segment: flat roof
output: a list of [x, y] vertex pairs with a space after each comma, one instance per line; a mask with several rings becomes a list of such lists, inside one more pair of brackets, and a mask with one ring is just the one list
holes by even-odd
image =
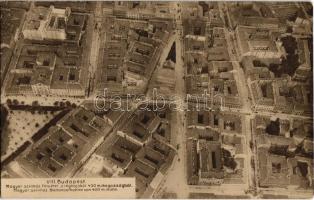
[[222, 171], [222, 157], [221, 146], [220, 142], [214, 141], [210, 141], [202, 139], [198, 140], [198, 145], [200, 157], [200, 169], [202, 173], [204, 173], [212, 171], [217, 172]]
[[149, 165], [155, 168], [155, 169], [159, 169], [160, 168], [163, 163], [164, 165], [165, 160], [165, 156], [159, 152], [153, 149], [148, 147], [144, 147], [137, 153], [136, 158]]
[[129, 167], [125, 175], [127, 176], [134, 177], [138, 180], [147, 184], [148, 185], [152, 181], [154, 177], [157, 173], [157, 170], [150, 166], [146, 164], [139, 160], [135, 160]]

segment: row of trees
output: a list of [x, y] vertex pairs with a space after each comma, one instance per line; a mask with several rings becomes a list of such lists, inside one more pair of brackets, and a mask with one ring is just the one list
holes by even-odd
[[[53, 105], [55, 106], [64, 107], [76, 107], [76, 104], [69, 101], [64, 102], [62, 101], [58, 102], [60, 101], [55, 101]], [[7, 105], [25, 105], [25, 102], [23, 101], [20, 102], [16, 99], [10, 100], [12, 99], [7, 99], [7, 102], [6, 100]], [[32, 106], [40, 106], [39, 102], [37, 101], [33, 101], [32, 104]]]
[[0, 105], [1, 113], [0, 134], [1, 132], [1, 155], [4, 155], [7, 149], [8, 145], [8, 132], [7, 128], [8, 124], [7, 122], [8, 110], [2, 105]]
[[12, 110], [27, 110], [31, 112], [34, 115], [37, 110], [40, 115], [42, 113], [47, 114], [48, 111], [55, 111], [62, 110], [65, 108], [74, 108], [78, 106], [74, 103], [69, 102], [71, 101], [62, 102], [56, 101], [53, 106], [41, 106], [39, 102], [37, 101], [33, 101], [31, 105], [25, 105], [25, 102], [21, 101], [20, 103], [17, 99], [10, 100], [12, 99], [7, 99], [7, 103], [8, 107]]

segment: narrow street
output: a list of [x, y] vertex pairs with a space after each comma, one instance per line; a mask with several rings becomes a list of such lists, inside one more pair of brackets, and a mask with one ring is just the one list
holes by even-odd
[[[234, 62], [234, 66], [237, 73], [235, 77], [236, 77], [237, 88], [239, 88], [239, 93], [241, 97], [242, 103], [242, 113], [244, 113], [243, 128], [243, 134], [245, 137], [245, 141], [244, 145], [245, 147], [244, 151], [246, 156], [245, 169], [245, 174], [244, 176], [246, 177], [247, 189], [253, 189], [256, 184], [256, 183], [253, 182], [253, 179], [256, 180], [254, 176], [256, 174], [254, 170], [251, 165], [251, 160], [255, 158], [253, 153], [250, 147], [250, 142], [254, 142], [252, 136], [251, 123], [251, 119], [255, 117], [252, 114], [251, 106], [251, 102], [249, 98], [249, 90], [247, 86], [247, 81], [243, 70], [240, 66], [238, 62]], [[244, 114], [246, 113], [250, 113], [248, 115]]]
[[246, 77], [245, 77], [243, 69], [240, 66], [238, 62], [233, 62], [233, 64], [235, 72], [235, 76], [238, 90], [239, 90], [239, 95], [241, 96], [242, 104], [243, 105], [242, 109], [244, 113], [251, 113], [251, 102], [249, 99], [249, 91], [247, 85]]
[[95, 25], [91, 28], [93, 28], [93, 34], [92, 38], [93, 38], [91, 46], [90, 64], [89, 71], [91, 74], [93, 77], [97, 67], [97, 60], [99, 51], [100, 39], [100, 29], [97, 28], [97, 23], [101, 21], [101, 18], [99, 12], [97, 12], [98, 10], [102, 10], [98, 7], [101, 7], [101, 2], [97, 2], [96, 4], [96, 12], [94, 17], [93, 15], [93, 21], [94, 21], [93, 25]]
[[99, 25], [102, 21], [102, 3], [100, 2], [96, 2], [96, 7], [94, 15], [91, 15], [92, 21], [93, 21], [91, 29], [92, 28], [93, 29], [92, 33], [92, 37], [93, 39], [91, 44], [91, 48], [89, 64], [89, 72], [90, 90], [93, 91], [93, 89], [95, 78], [95, 73], [97, 69], [98, 63], [98, 58], [100, 46], [101, 38], [101, 29]]

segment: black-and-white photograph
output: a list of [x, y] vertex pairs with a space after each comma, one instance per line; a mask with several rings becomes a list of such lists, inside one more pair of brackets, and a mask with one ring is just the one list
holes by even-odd
[[261, 1], [155, 1], [1, 1], [1, 78], [1, 185], [1, 197], [30, 198], [46, 197], [67, 198], [74, 197], [168, 199], [294, 199], [313, 198], [313, 9], [312, 2], [298, 1], [281, 2]]

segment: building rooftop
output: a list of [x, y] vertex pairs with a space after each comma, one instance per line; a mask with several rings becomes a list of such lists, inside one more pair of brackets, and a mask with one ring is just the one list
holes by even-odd
[[243, 4], [238, 6], [230, 5], [230, 9], [229, 14], [230, 12], [231, 23], [233, 27], [236, 27], [237, 25], [256, 26], [262, 27], [277, 28], [281, 25], [282, 22], [277, 18], [274, 15], [271, 9], [272, 7], [271, 5], [263, 3], [264, 2], [253, 2], [253, 3], [249, 5], [245, 5]]
[[37, 6], [31, 7], [32, 11], [27, 17], [26, 22], [23, 28], [23, 34], [24, 38], [32, 40], [36, 40], [43, 41], [41, 40], [69, 41], [79, 43], [84, 32], [86, 27], [87, 15], [82, 13], [71, 13], [71, 7], [57, 8], [52, 5], [49, 7]]
[[[18, 47], [21, 51], [20, 55], [18, 56], [15, 68], [11, 69], [9, 76], [13, 77], [9, 80], [6, 91], [6, 95], [17, 94], [14, 88], [16, 87], [20, 88], [20, 81], [16, 81], [13, 79], [17, 76], [17, 73], [27, 74], [30, 80], [21, 81], [25, 84], [27, 84], [32, 87], [32, 91], [24, 91], [20, 89], [17, 93], [31, 95], [36, 95], [39, 93], [47, 95], [53, 95], [58, 93], [58, 95], [83, 96], [85, 95], [86, 82], [87, 76], [87, 66], [85, 66], [81, 57], [84, 53], [79, 46], [71, 45], [64, 43], [60, 45], [29, 44], [25, 43]], [[60, 93], [59, 90], [65, 91]], [[41, 88], [44, 86], [46, 87], [45, 89]]]
[[207, 23], [203, 20], [197, 19], [199, 20], [187, 19], [183, 21], [184, 31], [183, 29], [183, 34], [186, 35], [204, 36], [205, 34], [205, 23]]
[[[153, 17], [146, 20], [141, 19], [133, 19], [133, 17], [127, 16], [127, 11], [119, 10], [115, 9], [113, 16], [110, 15], [103, 23], [103, 27], [107, 34], [105, 44], [101, 49], [104, 49], [104, 54], [100, 57], [102, 64], [100, 64], [97, 70], [101, 72], [97, 77], [97, 91], [101, 91], [106, 87], [110, 87], [116, 93], [122, 94], [127, 92], [132, 93], [142, 93], [146, 86], [148, 80], [152, 75], [152, 73], [157, 64], [162, 48], [166, 43], [170, 35], [169, 33], [173, 30], [173, 23], [171, 20], [156, 18]], [[110, 26], [107, 24], [113, 24]]]
[[266, 51], [277, 52], [278, 48], [275, 42], [274, 38], [272, 38], [272, 34], [270, 30], [265, 28], [260, 28], [244, 26], [237, 26], [236, 30], [238, 37], [238, 41], [241, 45], [240, 49], [241, 48], [242, 52], [257, 51]]
[[21, 9], [4, 9], [3, 5], [2, 7], [1, 5], [1, 46], [4, 44], [11, 46], [15, 36], [21, 30], [23, 21], [25, 14], [25, 10]]
[[259, 172], [260, 178], [259, 185], [262, 187], [284, 187], [288, 185], [289, 184], [289, 180], [288, 175], [289, 174], [287, 162], [286, 157], [277, 155], [269, 154], [267, 149], [265, 148], [259, 148], [258, 150], [259, 168]]
[[209, 111], [205, 111], [200, 109], [200, 111], [196, 111], [192, 110], [190, 111], [186, 111], [188, 112], [187, 119], [187, 123], [188, 127], [193, 126], [209, 126], [210, 124], [210, 116], [211, 118]]
[[156, 169], [158, 169], [164, 164], [165, 160], [165, 156], [159, 152], [151, 148], [143, 148], [137, 153], [136, 158], [140, 160], [144, 163], [147, 164], [152, 167]]
[[[107, 127], [100, 132], [89, 126], [87, 121], [77, 123], [73, 121], [79, 120], [77, 117], [82, 114], [95, 116], [94, 114], [81, 108], [78, 108], [71, 112], [59, 121], [55, 127], [48, 130], [47, 134], [40, 138], [38, 142], [35, 143], [23, 152], [17, 159], [18, 164], [28, 173], [32, 174], [37, 177], [62, 177], [71, 176], [74, 170], [79, 167], [78, 163], [81, 163], [84, 158], [88, 155], [97, 141], [102, 137], [109, 133], [109, 125], [104, 121], [102, 121], [103, 126]], [[71, 123], [70, 127], [66, 126]], [[95, 137], [87, 137], [93, 135]]]
[[153, 134], [153, 138], [157, 139], [158, 140], [167, 141], [165, 142], [170, 142], [171, 136], [171, 128], [169, 124], [167, 123], [169, 122], [164, 122], [160, 123], [158, 127], [154, 133]]
[[33, 30], [38, 30], [40, 26], [44, 26], [44, 21], [48, 19], [49, 11], [50, 13], [50, 8], [42, 7], [35, 7], [37, 8], [33, 10], [28, 17], [27, 22], [24, 28], [25, 29]]
[[193, 96], [199, 96], [203, 95], [205, 90], [209, 91], [209, 77], [205, 75], [193, 75], [191, 76], [187, 76], [186, 79], [186, 88], [187, 94], [189, 94]]
[[199, 180], [198, 172], [199, 166], [197, 151], [197, 140], [193, 139], [188, 139], [187, 142], [187, 149], [189, 149], [189, 151], [187, 151], [187, 174], [188, 184], [191, 185], [197, 185]]
[[223, 178], [222, 163], [222, 157], [220, 143], [218, 142], [211, 141], [200, 139], [202, 140], [198, 140], [197, 147], [199, 153], [200, 165], [200, 178], [205, 179], [215, 178], [219, 179]]
[[130, 165], [125, 175], [125, 176], [130, 177], [135, 177], [136, 179], [137, 180], [142, 182], [146, 185], [150, 184], [157, 172], [157, 170], [150, 166], [146, 164], [139, 160], [136, 160]]

